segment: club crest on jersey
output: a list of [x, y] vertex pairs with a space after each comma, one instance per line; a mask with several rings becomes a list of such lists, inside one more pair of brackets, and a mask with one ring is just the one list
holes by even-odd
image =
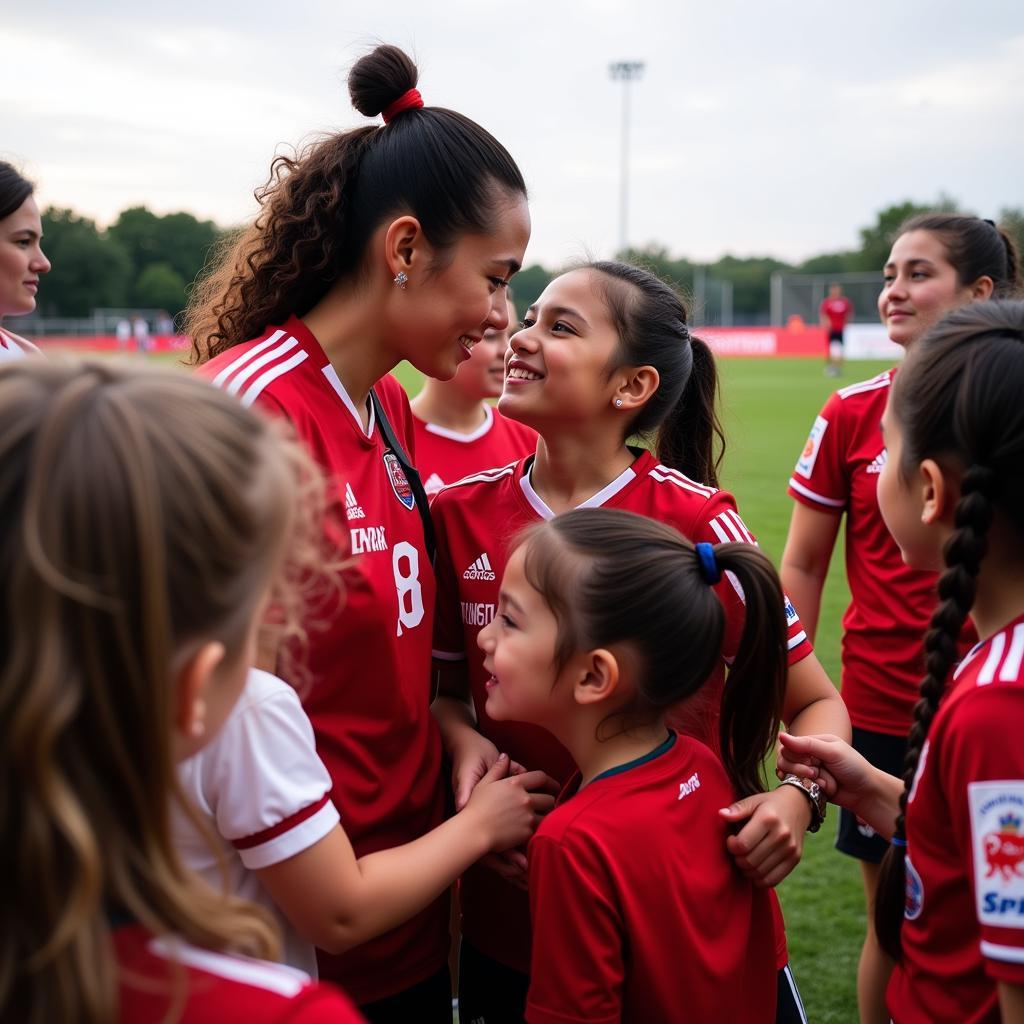
[[984, 924], [1024, 929], [1024, 781], [1014, 780], [970, 783], [968, 791], [974, 857], [975, 887], [979, 919]]
[[920, 877], [913, 865], [909, 853], [905, 858], [905, 902], [904, 915], [906, 920], [916, 920], [920, 915], [923, 907], [924, 897], [924, 888]]
[[807, 479], [811, 478], [822, 439], [830, 422], [818, 415], [810, 432], [806, 445], [794, 470]]
[[384, 453], [384, 462], [394, 494], [403, 506], [411, 511], [415, 505], [415, 499], [412, 488], [396, 455], [390, 450]]

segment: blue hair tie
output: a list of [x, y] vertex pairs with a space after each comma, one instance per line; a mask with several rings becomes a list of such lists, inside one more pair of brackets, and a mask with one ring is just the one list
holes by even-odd
[[702, 577], [707, 584], [713, 586], [721, 581], [721, 573], [712, 544], [706, 542], [702, 542], [695, 545]]
[[894, 836], [891, 840], [891, 845], [902, 848], [907, 848], [907, 839]]

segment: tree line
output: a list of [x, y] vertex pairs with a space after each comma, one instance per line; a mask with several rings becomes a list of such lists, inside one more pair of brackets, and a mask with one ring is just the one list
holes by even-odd
[[[125, 209], [106, 230], [69, 209], [50, 207], [43, 212], [44, 248], [53, 265], [39, 297], [39, 314], [45, 316], [86, 317], [100, 307], [163, 309], [175, 316], [185, 308], [189, 290], [228, 231], [209, 220], [200, 220], [183, 211], [159, 216], [142, 206]], [[859, 230], [860, 244], [857, 249], [819, 254], [795, 265], [769, 256], [741, 258], [727, 254], [714, 263], [702, 264], [672, 255], [667, 244], [653, 244], [619, 253], [617, 257], [642, 262], [667, 280], [693, 294], [697, 273], [705, 273], [707, 281], [728, 281], [733, 287], [733, 312], [741, 322], [767, 321], [771, 276], [776, 271], [823, 274], [881, 270], [889, 251], [892, 235], [904, 218], [929, 210], [960, 210], [958, 202], [942, 195], [935, 203], [924, 205], [909, 201], [889, 206], [878, 212], [874, 223]], [[514, 287], [518, 299], [528, 302], [538, 296], [558, 270], [534, 263], [518, 274]], [[1024, 207], [1001, 209], [998, 219], [1024, 248]]]

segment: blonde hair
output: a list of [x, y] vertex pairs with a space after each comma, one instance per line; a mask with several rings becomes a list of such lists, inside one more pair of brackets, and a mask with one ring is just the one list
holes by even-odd
[[[175, 665], [195, 647], [211, 639], [224, 643], [228, 658], [240, 656], [260, 600], [275, 579], [278, 605], [297, 575], [310, 575], [313, 555], [302, 541], [316, 534], [315, 512], [301, 497], [314, 481], [307, 458], [273, 426], [220, 391], [183, 373], [93, 361], [54, 362], [28, 358], [0, 369], [0, 650], [0, 872], [8, 887], [0, 906], [0, 1017], [26, 1022], [116, 1020], [118, 975], [111, 939], [111, 917], [128, 917], [156, 935], [173, 933], [202, 947], [274, 956], [278, 937], [268, 919], [248, 903], [216, 893], [183, 868], [171, 838], [170, 807], [178, 792], [172, 748]], [[179, 984], [170, 1003], [180, 1011], [185, 996]]]

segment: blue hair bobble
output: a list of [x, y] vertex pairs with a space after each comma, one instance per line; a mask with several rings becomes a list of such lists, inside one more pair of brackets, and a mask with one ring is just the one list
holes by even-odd
[[702, 577], [707, 584], [713, 586], [721, 581], [721, 573], [712, 544], [706, 542], [702, 542], [695, 545]]
[[907, 848], [907, 839], [895, 836], [891, 840], [891, 845], [902, 848]]

